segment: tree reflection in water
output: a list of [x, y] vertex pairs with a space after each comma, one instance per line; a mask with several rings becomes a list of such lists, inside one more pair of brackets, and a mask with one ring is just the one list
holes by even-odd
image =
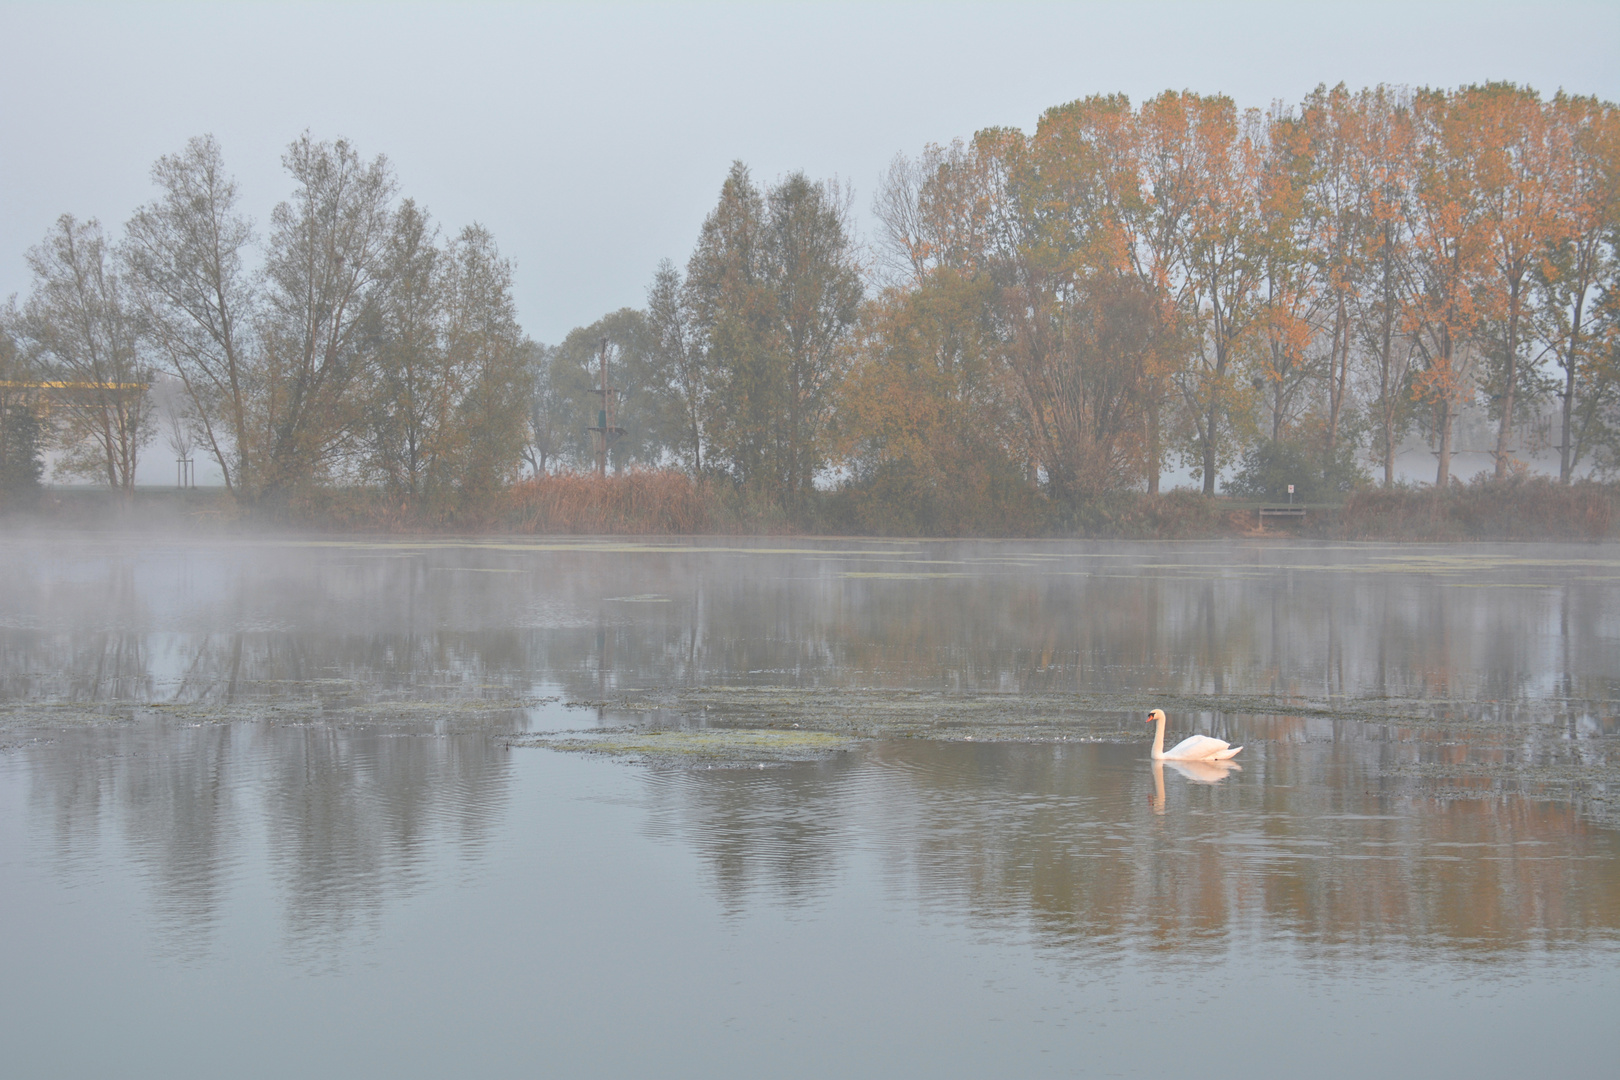
[[[883, 744], [811, 767], [648, 774], [649, 828], [702, 858], [725, 910], [814, 901], [868, 854], [877, 877], [930, 903], [1031, 920], [1051, 940], [1201, 948], [1252, 935], [1291, 935], [1304, 950], [1437, 946], [1487, 955], [1580, 941], [1620, 927], [1614, 823], [1618, 599], [1613, 550], [1588, 546], [1473, 546], [809, 542], [250, 542], [11, 537], [0, 548], [13, 572], [0, 581], [0, 743], [25, 763], [32, 806], [65, 863], [83, 858], [114, 829], [158, 896], [157, 933], [177, 955], [205, 951], [231, 885], [262, 845], [293, 951], [317, 968], [347, 941], [370, 933], [389, 901], [422, 887], [424, 846], [443, 841], [475, 861], [506, 807], [514, 771], [500, 736], [538, 722], [546, 696], [597, 703], [634, 689], [726, 686], [897, 689], [1009, 694], [1008, 701], [1078, 694], [1199, 694], [1234, 704], [1171, 717], [1173, 726], [1241, 735], [1255, 750], [1243, 771], [1213, 785], [1167, 775], [1161, 806], [1140, 746]], [[1368, 721], [1391, 698], [1424, 717]], [[1312, 705], [1256, 715], [1240, 704], [1255, 699]], [[601, 710], [570, 713], [572, 724], [635, 719]]]
[[[909, 740], [872, 747], [863, 761], [784, 769], [776, 780], [751, 769], [665, 772], [648, 778], [658, 834], [678, 837], [708, 863], [714, 887], [732, 910], [753, 901], [799, 903], [850, 869], [863, 851], [893, 888], [913, 894], [924, 907], [960, 908], [1017, 925], [1028, 918], [1045, 941], [1096, 948], [1219, 949], [1246, 942], [1284, 938], [1308, 956], [1339, 950], [1435, 949], [1487, 956], [1613, 939], [1620, 930], [1620, 835], [1585, 821], [1568, 805], [1523, 798], [1440, 798], [1409, 785], [1382, 781], [1328, 744], [1285, 745], [1220, 781], [1160, 774], [1138, 750], [1113, 746], [971, 745]], [[1159, 780], [1166, 781], [1164, 804], [1155, 806]]]
[[432, 845], [452, 844], [464, 862], [479, 861], [491, 826], [505, 810], [509, 756], [500, 744], [479, 732], [299, 723], [176, 724], [157, 720], [63, 730], [47, 745], [25, 745], [17, 750], [28, 759], [33, 817], [47, 828], [56, 858], [67, 869], [127, 854], [153, 890], [153, 929], [162, 952], [180, 959], [201, 959], [214, 947], [217, 924], [232, 890], [267, 870], [277, 887], [288, 955], [314, 971], [333, 966], [345, 948], [374, 934], [386, 906], [428, 885], [425, 866]]

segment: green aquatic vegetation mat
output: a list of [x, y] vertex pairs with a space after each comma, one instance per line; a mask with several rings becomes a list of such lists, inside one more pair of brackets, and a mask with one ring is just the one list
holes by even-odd
[[[1192, 715], [1211, 713], [1253, 722], [1316, 720], [1315, 730], [1294, 726], [1286, 738], [1338, 739], [1342, 733], [1319, 723], [1355, 725], [1341, 735], [1353, 742], [1406, 748], [1405, 754], [1445, 751], [1449, 761], [1387, 761], [1373, 767], [1374, 774], [1436, 786], [1489, 784], [1498, 792], [1581, 802], [1594, 817], [1608, 821], [1620, 810], [1620, 732], [1615, 701], [1538, 700], [1505, 703], [1407, 698], [1367, 698], [1308, 701], [1279, 695], [1128, 693], [1010, 694], [873, 689], [710, 686], [625, 693], [608, 700], [567, 702], [570, 707], [595, 710], [598, 722], [616, 727], [517, 740], [513, 743], [671, 763], [700, 761], [739, 764], [824, 757], [867, 741], [915, 738], [944, 741], [1148, 744], [1145, 711], [1158, 706], [1170, 713], [1172, 739], [1193, 731]], [[1577, 717], [1598, 718], [1598, 729], [1576, 733]]]
[[601, 732], [570, 732], [528, 736], [507, 741], [510, 746], [538, 747], [632, 759], [646, 763], [665, 764], [741, 766], [814, 761], [851, 749], [858, 741], [848, 737], [820, 731], [715, 727], [671, 730], [622, 728]]
[[230, 700], [167, 701], [118, 699], [95, 701], [59, 700], [0, 700], [0, 745], [16, 744], [21, 736], [153, 721], [193, 726], [252, 721], [278, 724], [427, 727], [455, 730], [522, 729], [526, 710], [554, 702], [556, 698], [515, 697], [508, 692], [485, 697], [461, 696], [443, 698], [399, 697], [366, 698], [348, 694], [324, 700], [316, 692], [319, 681], [278, 683], [274, 694], [267, 693], [268, 682], [250, 684], [252, 690]]
[[[671, 722], [754, 727], [800, 727], [866, 738], [922, 737], [1030, 740], [1079, 735], [1102, 741], [1136, 742], [1144, 739], [1142, 719], [1150, 708], [1163, 708], [1170, 714], [1172, 731], [1190, 714], [1314, 719], [1455, 730], [1503, 730], [1525, 723], [1523, 717], [1496, 718], [1495, 704], [1459, 700], [1381, 697], [1310, 699], [1284, 695], [1129, 692], [1011, 693], [860, 688], [803, 688], [772, 686], [708, 686], [626, 692], [605, 700], [569, 701], [569, 707], [598, 709], [604, 716], [660, 714]], [[1572, 704], [1613, 717], [1617, 702], [1544, 702], [1514, 704], [1552, 711]]]
[[[657, 688], [562, 703], [589, 715], [576, 731], [524, 734], [530, 710], [559, 700], [518, 695], [505, 686], [423, 686], [382, 695], [336, 678], [245, 683], [233, 700], [157, 701], [12, 700], [0, 702], [0, 750], [18, 748], [68, 732], [143, 723], [197, 726], [247, 721], [296, 726], [351, 726], [409, 734], [481, 732], [506, 743], [665, 764], [708, 767], [751, 766], [825, 759], [873, 740], [910, 738], [965, 742], [1091, 742], [1146, 746], [1149, 733], [1142, 719], [1153, 706], [1167, 709], [1172, 739], [1192, 731], [1199, 713], [1241, 718], [1240, 723], [1315, 720], [1315, 728], [1293, 727], [1287, 737], [1377, 742], [1407, 749], [1372, 770], [1394, 782], [1417, 782], [1429, 794], [1456, 789], [1457, 797], [1516, 794], [1579, 802], [1599, 821], [1620, 818], [1620, 727], [1616, 700], [1534, 699], [1502, 702], [1382, 697], [1304, 699], [1285, 695], [1139, 692], [998, 693], [838, 687], [724, 686]], [[1356, 725], [1340, 735], [1336, 723]]]

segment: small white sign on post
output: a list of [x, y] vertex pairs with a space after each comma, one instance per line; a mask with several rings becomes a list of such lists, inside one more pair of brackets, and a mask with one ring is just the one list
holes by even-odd
[[1291, 504], [1295, 489], [1294, 484], [1288, 484], [1287, 489], [1290, 506]]

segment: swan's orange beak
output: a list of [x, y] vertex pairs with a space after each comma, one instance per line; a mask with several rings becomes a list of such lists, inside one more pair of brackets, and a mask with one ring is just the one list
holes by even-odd
[[1146, 722], [1152, 723], [1154, 718], [1151, 712], [1146, 715]]

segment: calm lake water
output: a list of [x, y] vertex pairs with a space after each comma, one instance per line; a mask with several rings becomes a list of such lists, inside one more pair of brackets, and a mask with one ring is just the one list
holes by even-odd
[[[422, 541], [157, 539], [0, 535], [0, 1070], [9, 1076], [534, 1076], [1607, 1075], [1620, 1040], [1620, 550], [1613, 545], [1319, 545], [1279, 542], [1099, 544], [842, 541]], [[635, 761], [536, 746], [537, 736], [801, 723], [847, 734], [843, 751], [803, 763], [664, 756]], [[1169, 710], [1172, 739], [1198, 731], [1244, 743], [1240, 770], [1216, 776], [1150, 767], [1144, 711]]]

